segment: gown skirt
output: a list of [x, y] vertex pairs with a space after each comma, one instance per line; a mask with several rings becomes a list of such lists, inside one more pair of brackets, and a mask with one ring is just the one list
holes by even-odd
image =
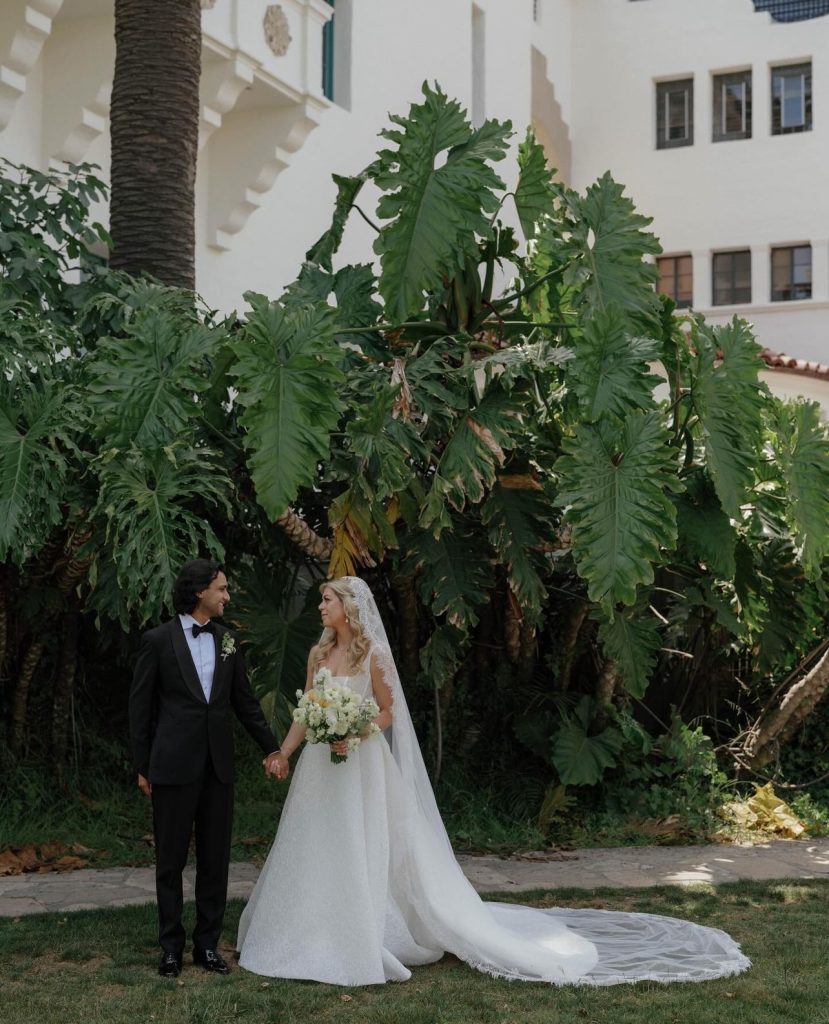
[[[408, 980], [412, 967], [438, 961], [447, 951], [492, 976], [557, 984], [607, 985], [640, 981], [700, 981], [740, 973], [751, 964], [725, 932], [665, 916], [584, 909], [541, 909], [482, 901], [457, 864], [445, 834], [437, 834], [406, 787], [385, 737], [380, 733], [364, 741], [342, 764], [332, 764], [327, 744], [306, 745], [298, 761], [273, 845], [240, 921], [237, 943], [240, 966], [262, 976], [312, 980], [349, 987]], [[370, 679], [365, 672], [363, 691], [370, 693]], [[347, 680], [355, 691], [357, 678]]]

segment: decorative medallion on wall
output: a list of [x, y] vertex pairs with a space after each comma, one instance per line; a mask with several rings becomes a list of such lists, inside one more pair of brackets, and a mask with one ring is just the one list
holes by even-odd
[[280, 5], [274, 4], [267, 7], [263, 21], [263, 26], [266, 40], [269, 47], [277, 57], [286, 55], [291, 42], [291, 38], [288, 19]]
[[218, 0], [200, 0], [202, 10], [213, 8]]

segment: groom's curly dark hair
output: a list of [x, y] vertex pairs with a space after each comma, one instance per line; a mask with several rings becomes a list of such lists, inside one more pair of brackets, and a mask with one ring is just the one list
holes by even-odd
[[195, 609], [198, 603], [198, 594], [208, 588], [219, 573], [224, 571], [222, 564], [215, 560], [201, 559], [196, 559], [184, 565], [180, 570], [173, 586], [173, 605], [178, 614], [189, 614]]

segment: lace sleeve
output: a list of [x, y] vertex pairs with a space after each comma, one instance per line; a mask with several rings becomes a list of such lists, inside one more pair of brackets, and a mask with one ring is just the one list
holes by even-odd
[[383, 645], [376, 644], [371, 648], [370, 659], [370, 675], [375, 697], [381, 709], [387, 709], [394, 718], [395, 688], [396, 671], [393, 656], [388, 648]]

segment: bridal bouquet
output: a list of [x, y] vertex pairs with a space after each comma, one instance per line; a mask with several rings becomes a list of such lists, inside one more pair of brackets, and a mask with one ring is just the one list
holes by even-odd
[[[313, 677], [312, 688], [305, 692], [297, 690], [298, 704], [293, 713], [293, 720], [306, 727], [306, 738], [309, 743], [328, 743], [348, 738], [349, 750], [355, 750], [361, 742], [359, 735], [369, 726], [372, 733], [380, 730], [371, 720], [379, 713], [379, 707], [372, 698], [363, 699], [349, 687], [335, 683], [329, 670], [322, 667]], [[331, 762], [337, 764], [347, 760], [347, 755], [336, 754], [331, 751]]]

